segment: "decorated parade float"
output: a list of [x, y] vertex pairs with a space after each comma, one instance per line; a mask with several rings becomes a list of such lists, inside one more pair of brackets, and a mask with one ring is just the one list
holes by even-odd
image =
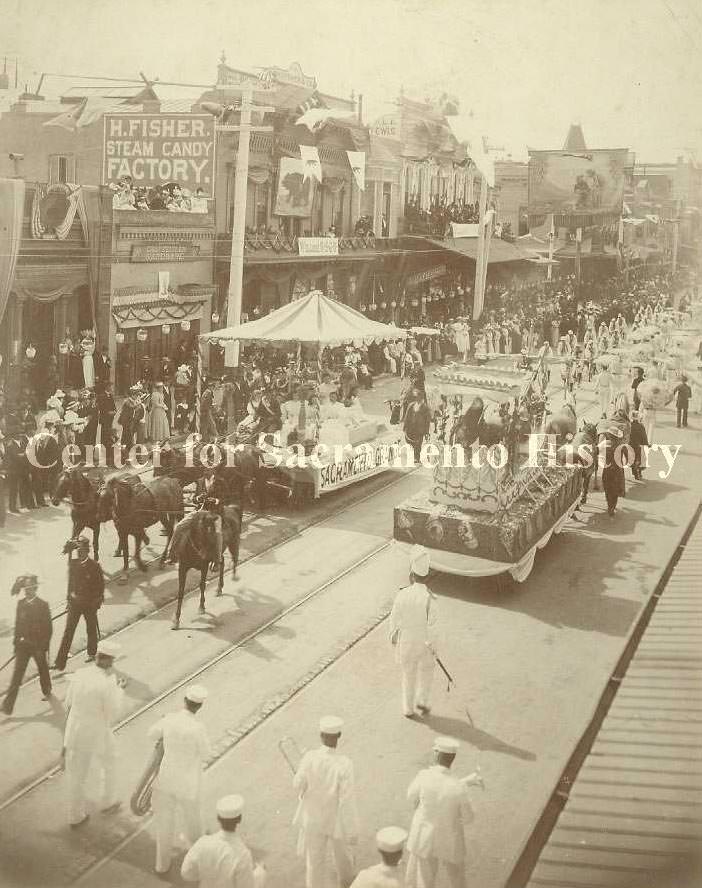
[[[336, 385], [323, 382], [320, 357], [296, 396], [283, 404], [282, 427], [278, 435], [269, 435], [261, 444], [264, 462], [272, 482], [289, 487], [298, 502], [336, 490], [389, 469], [403, 441], [401, 432], [383, 417], [365, 414], [358, 399], [348, 406], [329, 398]], [[291, 344], [297, 347], [298, 364], [302, 365], [303, 347], [316, 349], [318, 357], [324, 347], [364, 344], [406, 338], [407, 331], [369, 319], [359, 312], [326, 296], [317, 289], [262, 318], [201, 336], [200, 340], [225, 346], [233, 342], [263, 343], [288, 350]]]
[[429, 553], [432, 568], [442, 572], [475, 577], [509, 574], [518, 582], [524, 581], [532, 570], [536, 551], [546, 545], [553, 534], [561, 531], [578, 504], [582, 485], [580, 467], [551, 465], [547, 458], [529, 461], [528, 436], [542, 428], [546, 378], [542, 353], [533, 372], [512, 401], [485, 409], [479, 398], [468, 408], [451, 441], [464, 447], [464, 465], [437, 463], [430, 488], [397, 505], [394, 511], [394, 536], [397, 541], [424, 545]]

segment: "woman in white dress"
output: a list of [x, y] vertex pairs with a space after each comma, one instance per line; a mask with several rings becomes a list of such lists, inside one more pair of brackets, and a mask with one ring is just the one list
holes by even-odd
[[148, 439], [154, 442], [164, 441], [170, 437], [170, 431], [166, 406], [164, 395], [164, 386], [163, 382], [157, 382], [154, 387], [149, 400], [149, 410], [147, 426], [147, 435]]

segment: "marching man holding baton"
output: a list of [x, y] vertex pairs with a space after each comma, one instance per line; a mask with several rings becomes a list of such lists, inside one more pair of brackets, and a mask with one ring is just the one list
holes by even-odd
[[429, 700], [434, 669], [437, 617], [435, 598], [425, 584], [429, 569], [429, 555], [422, 546], [413, 546], [410, 555], [410, 584], [399, 591], [393, 605], [390, 617], [390, 639], [396, 650], [396, 656], [402, 671], [402, 710], [405, 717], [412, 719], [426, 715], [430, 712]]

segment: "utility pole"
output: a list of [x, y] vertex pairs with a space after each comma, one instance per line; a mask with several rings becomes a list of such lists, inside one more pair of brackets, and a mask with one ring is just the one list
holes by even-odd
[[549, 249], [547, 275], [547, 281], [552, 281], [552, 269], [554, 257], [555, 234], [554, 219], [554, 214], [550, 214], [550, 222], [548, 238], [549, 242]]
[[[227, 326], [234, 326], [240, 323], [241, 318], [246, 210], [250, 139], [251, 132], [273, 132], [273, 126], [251, 126], [252, 111], [271, 112], [276, 110], [270, 106], [253, 106], [253, 95], [254, 87], [252, 83], [242, 85], [240, 124], [236, 126], [220, 125], [216, 129], [221, 132], [239, 132], [239, 140], [235, 170], [235, 185], [233, 201], [233, 221], [229, 281], [227, 299]], [[225, 365], [238, 367], [239, 343], [235, 342], [230, 350], [225, 348]]]

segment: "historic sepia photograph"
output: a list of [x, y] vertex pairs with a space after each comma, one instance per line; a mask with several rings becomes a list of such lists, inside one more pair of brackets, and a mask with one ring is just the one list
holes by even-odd
[[701, 888], [702, 870], [702, 5], [696, 0], [148, 0], [0, 0], [0, 888]]

